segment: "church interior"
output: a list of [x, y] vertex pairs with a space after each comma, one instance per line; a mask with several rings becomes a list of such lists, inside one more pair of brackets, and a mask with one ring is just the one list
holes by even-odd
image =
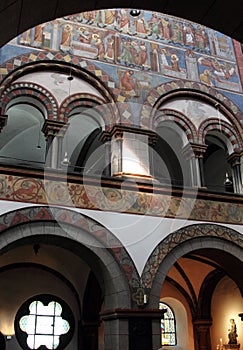
[[[0, 34], [0, 253], [0, 350], [65, 350], [212, 350], [243, 349], [243, 131], [243, 87], [242, 4], [232, 0], [232, 8], [223, 11], [227, 25], [214, 17], [218, 1], [209, 1], [199, 6], [205, 13], [204, 17], [186, 0], [183, 12], [178, 0], [173, 8], [170, 1], [155, 4], [117, 3], [116, 7], [110, 2], [77, 5], [77, 1], [49, 1], [50, 9], [45, 1], [36, 1], [36, 8], [27, 1], [4, 2], [0, 16], [7, 29]], [[11, 23], [15, 19], [19, 26]]]

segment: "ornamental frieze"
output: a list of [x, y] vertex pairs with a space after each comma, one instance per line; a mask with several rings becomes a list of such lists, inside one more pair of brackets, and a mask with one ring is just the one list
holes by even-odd
[[136, 187], [117, 188], [117, 183], [111, 187], [111, 184], [99, 183], [93, 183], [86, 181], [82, 183], [65, 181], [61, 179], [44, 178], [44, 179], [14, 175], [0, 174], [0, 200], [16, 201], [28, 203], [75, 208], [118, 212], [123, 213], [182, 219], [223, 223], [241, 224], [243, 221], [243, 203], [239, 197], [236, 202], [227, 200], [227, 196], [224, 201], [222, 196], [220, 200], [211, 199], [210, 196], [204, 198], [193, 191], [177, 193], [173, 194], [169, 191], [161, 188], [155, 188], [149, 187], [142, 190]]

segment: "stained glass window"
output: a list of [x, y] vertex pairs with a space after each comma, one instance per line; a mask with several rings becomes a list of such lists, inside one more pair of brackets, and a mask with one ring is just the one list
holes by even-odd
[[168, 345], [171, 346], [175, 346], [177, 342], [176, 339], [176, 328], [174, 312], [173, 311], [167, 304], [160, 302], [159, 305], [159, 309], [164, 309], [168, 310], [164, 313], [164, 319], [161, 320], [161, 342], [162, 346]]
[[61, 350], [65, 348], [65, 347], [72, 337], [74, 325], [73, 318], [71, 311], [66, 303], [60, 299], [50, 295], [41, 295], [30, 299], [23, 304], [16, 315], [15, 324], [16, 334], [17, 338], [23, 349], [29, 350], [42, 349], [52, 349]]

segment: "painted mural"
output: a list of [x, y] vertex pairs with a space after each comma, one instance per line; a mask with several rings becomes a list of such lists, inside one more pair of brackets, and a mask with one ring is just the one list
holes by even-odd
[[[125, 92], [128, 98], [133, 98], [144, 95], [151, 87], [155, 75], [162, 76], [169, 80], [174, 79], [179, 79], [195, 81], [214, 87], [230, 91], [242, 91], [237, 68], [232, 41], [229, 37], [197, 24], [173, 17], [153, 12], [141, 11], [134, 17], [130, 14], [131, 10], [125, 9], [111, 10], [107, 9], [88, 12], [69, 16], [36, 26], [19, 36], [11, 45], [39, 50], [45, 50], [64, 53], [105, 63], [112, 63], [116, 70], [116, 78], [120, 88]], [[152, 75], [144, 74], [148, 78], [137, 77], [144, 71]]]
[[159, 190], [152, 193], [138, 192], [137, 189], [133, 190], [110, 188], [109, 186], [89, 185], [85, 185], [79, 183], [48, 179], [32, 178], [12, 175], [0, 174], [0, 200], [16, 201], [35, 204], [71, 207], [94, 210], [100, 210], [143, 215], [172, 218], [223, 223], [241, 224], [243, 221], [243, 205], [240, 203], [225, 202], [223, 201], [197, 198], [192, 208], [192, 200], [191, 196], [172, 196]]

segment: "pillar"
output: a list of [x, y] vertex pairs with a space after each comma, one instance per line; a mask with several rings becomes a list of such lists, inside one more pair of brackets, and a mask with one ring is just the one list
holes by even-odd
[[156, 134], [148, 130], [134, 128], [121, 125], [115, 125], [111, 130], [104, 132], [100, 140], [107, 142], [108, 140], [110, 144], [110, 153], [111, 175], [115, 177], [140, 178], [151, 180], [152, 178], [150, 164], [150, 150], [149, 146], [156, 140]]
[[164, 312], [167, 310], [151, 309], [115, 309], [104, 311], [101, 316], [104, 322], [105, 336], [105, 350], [156, 350], [161, 347], [161, 335], [159, 330], [160, 326], [160, 321], [164, 316]]
[[46, 166], [52, 168], [56, 169], [60, 164], [60, 162], [62, 154], [62, 141], [69, 124], [63, 122], [50, 120], [46, 120], [43, 126], [42, 131], [44, 133], [46, 141]]
[[234, 192], [237, 193], [242, 194], [243, 192], [242, 180], [241, 165], [241, 160], [243, 153], [243, 152], [234, 152], [229, 156], [227, 160], [231, 166], [232, 170], [233, 178]]
[[211, 343], [210, 332], [210, 328], [212, 324], [212, 320], [210, 319], [198, 319], [193, 322], [194, 330], [194, 336], [195, 346], [195, 350], [211, 350]]
[[190, 143], [185, 146], [183, 151], [188, 160], [190, 165], [191, 175], [191, 185], [197, 187], [206, 187], [204, 175], [203, 158], [207, 148], [207, 145], [203, 145]]

